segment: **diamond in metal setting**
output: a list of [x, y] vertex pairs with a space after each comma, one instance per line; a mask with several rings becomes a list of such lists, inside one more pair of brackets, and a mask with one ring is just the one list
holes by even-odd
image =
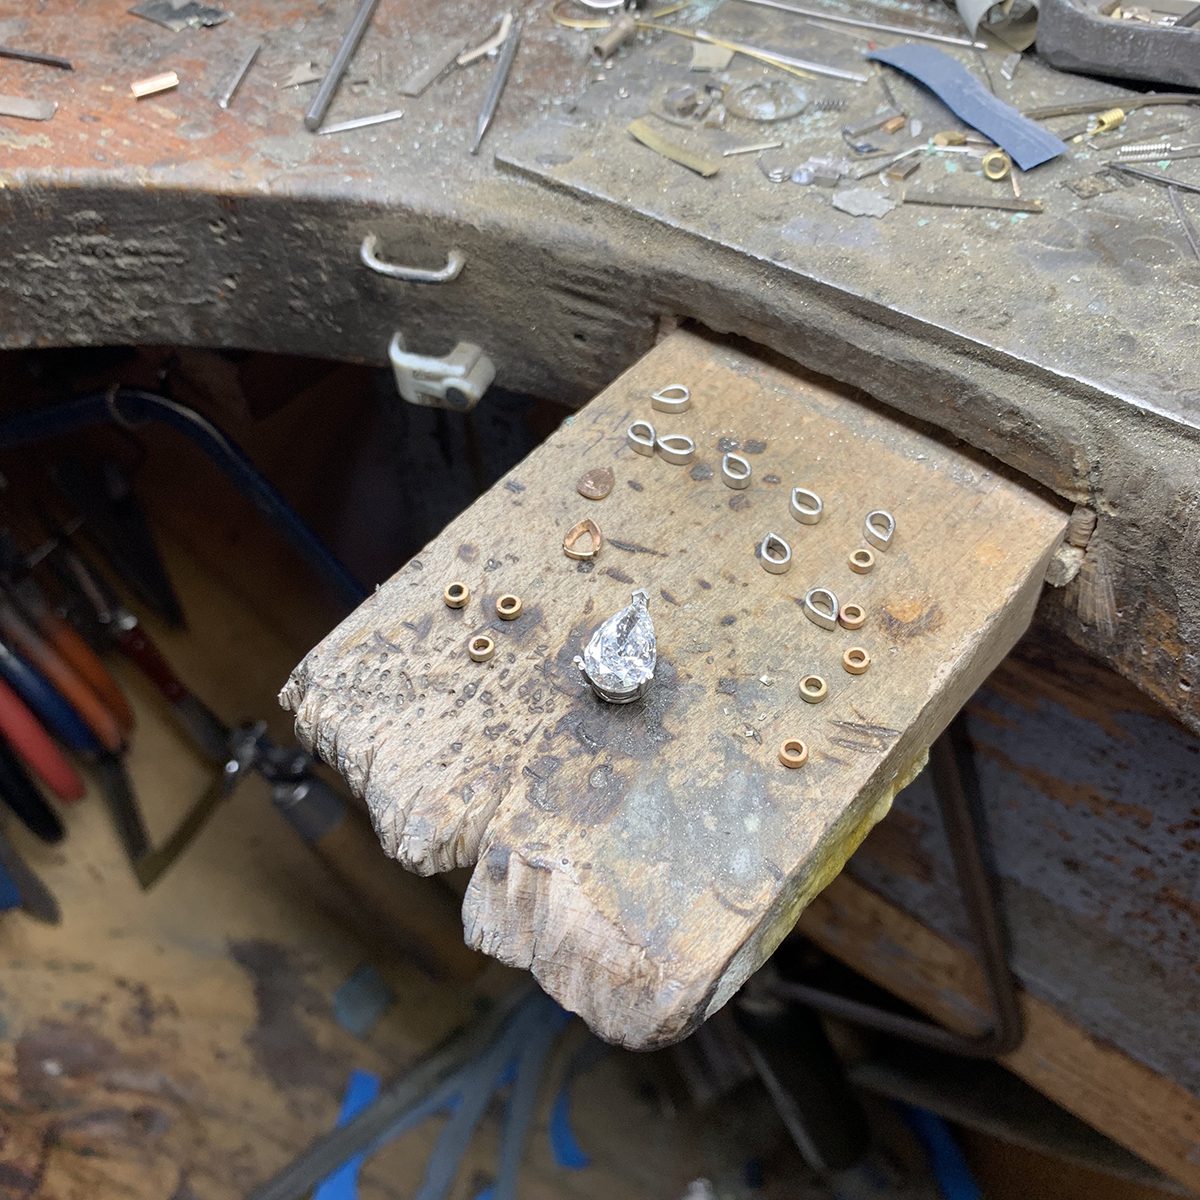
[[648, 595], [643, 589], [633, 592], [631, 604], [611, 616], [594, 632], [581, 657], [577, 656], [573, 661], [598, 697], [610, 703], [629, 703], [644, 695], [652, 679], [656, 662], [656, 641], [653, 623], [648, 610]]

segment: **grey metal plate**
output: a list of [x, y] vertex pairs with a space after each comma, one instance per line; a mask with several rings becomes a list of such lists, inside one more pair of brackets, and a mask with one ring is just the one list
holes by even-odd
[[[695, 235], [698, 254], [728, 252], [762, 262], [764, 286], [833, 290], [890, 327], [909, 325], [954, 351], [1027, 363], [1067, 382], [1077, 379], [1193, 427], [1200, 424], [1200, 375], [1193, 362], [1200, 274], [1163, 189], [1141, 184], [1082, 199], [1062, 184], [1092, 176], [1112, 154], [1073, 144], [1069, 155], [1021, 176], [1022, 194], [1045, 203], [1043, 215], [902, 206], [880, 220], [853, 217], [831, 207], [829, 190], [768, 181], [751, 155], [724, 159], [719, 175], [704, 180], [636, 143], [624, 131], [630, 120], [658, 107], [665, 87], [697, 81], [689, 67], [691, 43], [675, 36], [644, 37], [609, 70], [593, 70], [579, 98], [506, 142], [496, 156], [503, 166], [546, 184]], [[764, 140], [764, 132], [786, 144], [762, 157], [767, 164], [797, 165], [811, 154], [846, 154], [840, 127], [872, 112], [886, 101], [880, 86], [816, 80], [806, 85], [812, 98], [841, 95], [851, 101], [845, 112], [813, 112], [768, 126], [731, 117], [724, 131], [661, 128], [673, 138], [709, 150]], [[834, 37], [788, 15], [726, 3], [706, 25], [715, 32], [843, 66], [861, 67], [864, 43]], [[999, 75], [1000, 54], [988, 54], [991, 80], [999, 96], [1020, 107], [1108, 97], [1119, 104], [1122, 90], [1091, 80], [1065, 77], [1028, 59], [1011, 83]], [[1009, 183], [993, 184], [967, 172], [961, 156], [926, 161], [907, 186], [913, 190], [944, 188], [1012, 196]], [[901, 107], [923, 122], [923, 135], [960, 126], [940, 102], [895, 71], [887, 80]], [[1185, 120], [1190, 140], [1200, 135], [1200, 108], [1138, 111], [1126, 127], [1131, 133]], [[736, 81], [771, 77], [767, 69], [738, 56], [725, 76]], [[973, 73], [982, 71], [977, 51], [946, 48]], [[875, 143], [904, 150], [913, 139], [876, 134]], [[1180, 178], [1200, 179], [1200, 163], [1179, 163]], [[1060, 132], [1083, 122], [1076, 116], [1048, 122]], [[651, 229], [645, 252], [655, 254]]]

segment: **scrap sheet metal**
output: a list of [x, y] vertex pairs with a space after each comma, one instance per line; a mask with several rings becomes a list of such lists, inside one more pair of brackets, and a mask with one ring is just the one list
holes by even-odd
[[[556, 114], [499, 143], [497, 165], [594, 203], [602, 203], [778, 268], [777, 284], [813, 282], [877, 303], [890, 323], [909, 318], [945, 345], [944, 329], [964, 340], [956, 349], [994, 358], [996, 354], [1122, 395], [1135, 405], [1200, 420], [1200, 390], [1181, 360], [1176, 330], [1194, 327], [1200, 284], [1164, 189], [1144, 185], [1083, 199], [1063, 184], [1093, 178], [1111, 154], [1079, 147], [1022, 177], [1022, 196], [1045, 201], [1043, 215], [902, 205], [878, 219], [863, 219], [833, 209], [828, 189], [766, 179], [770, 165], [790, 170], [814, 154], [848, 155], [840, 129], [877, 111], [886, 100], [877, 79], [860, 86], [829, 80], [804, 81], [810, 103], [801, 117], [767, 126], [732, 117], [724, 130], [687, 130], [662, 122], [663, 133], [721, 159], [720, 173], [706, 180], [640, 145], [626, 132], [631, 120], [660, 109], [664, 91], [698, 79], [690, 72], [691, 44], [683, 38], [660, 34], [656, 40], [639, 39], [607, 72], [580, 69], [580, 93], [558, 104]], [[706, 27], [716, 34], [789, 49], [792, 54], [861, 69], [864, 62], [853, 42], [773, 12], [725, 4]], [[1122, 91], [1108, 84], [1059, 74], [1030, 60], [1012, 83], [1001, 78], [995, 53], [992, 74], [1001, 97], [1018, 109], [1073, 100], [1121, 99]], [[924, 161], [911, 187], [1012, 196], [1008, 183], [989, 184], [949, 155]], [[940, 102], [912, 80], [887, 72], [898, 104], [923, 123], [923, 140], [938, 130], [963, 127]], [[781, 77], [739, 56], [721, 78], [735, 82]], [[1144, 127], [1182, 117], [1200, 128], [1200, 113], [1190, 108], [1137, 115]], [[765, 140], [784, 140], [781, 150], [721, 158], [721, 150]], [[817, 100], [842, 96], [851, 103], [843, 112], [818, 112]], [[907, 133], [890, 139], [875, 138], [898, 152], [913, 143]], [[965, 68], [979, 70], [974, 51], [951, 51]], [[1152, 293], [1154, 305], [1131, 302]], [[1080, 119], [1050, 123], [1059, 129]]]

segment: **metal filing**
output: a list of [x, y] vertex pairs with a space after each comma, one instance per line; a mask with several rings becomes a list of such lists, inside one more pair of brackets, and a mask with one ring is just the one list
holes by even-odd
[[519, 46], [523, 23], [518, 19], [513, 24], [499, 53], [485, 99], [476, 123], [474, 140], [470, 150], [471, 155], [477, 154], [484, 138], [493, 121]]

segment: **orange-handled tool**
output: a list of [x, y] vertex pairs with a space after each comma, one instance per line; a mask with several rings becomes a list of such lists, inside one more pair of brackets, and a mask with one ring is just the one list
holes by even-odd
[[133, 712], [120, 686], [105, 665], [75, 628], [48, 605], [44, 604], [32, 612], [39, 630], [46, 640], [107, 707], [116, 719], [122, 735], [129, 735], [135, 722]]
[[0, 680], [0, 733], [22, 760], [61, 801], [76, 801], [86, 792], [84, 782], [36, 717], [15, 692], [4, 682]]
[[123, 741], [120, 725], [115, 716], [77, 673], [10, 604], [0, 604], [0, 634], [13, 650], [28, 661], [78, 713], [105, 750], [115, 754], [122, 749]]

